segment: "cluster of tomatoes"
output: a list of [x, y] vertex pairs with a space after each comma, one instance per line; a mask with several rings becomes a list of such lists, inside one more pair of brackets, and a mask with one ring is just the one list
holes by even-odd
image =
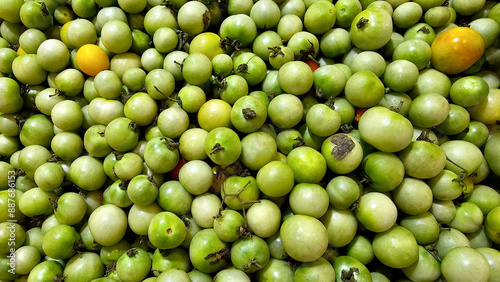
[[500, 3], [482, 0], [206, 0], [38, 0], [0, 0], [0, 281], [408, 281], [497, 281], [500, 276], [500, 124]]

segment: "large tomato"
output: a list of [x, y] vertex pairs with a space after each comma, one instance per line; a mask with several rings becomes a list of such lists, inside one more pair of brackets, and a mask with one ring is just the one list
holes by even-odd
[[481, 34], [472, 28], [466, 27], [454, 27], [443, 32], [436, 37], [431, 46], [431, 64], [438, 70], [447, 74], [455, 74], [466, 70], [474, 64], [483, 54], [485, 47], [484, 40]]

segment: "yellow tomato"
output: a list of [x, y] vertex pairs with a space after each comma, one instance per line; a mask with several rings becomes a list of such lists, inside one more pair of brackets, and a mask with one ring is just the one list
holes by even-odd
[[431, 46], [431, 62], [434, 68], [446, 74], [456, 74], [466, 70], [474, 64], [483, 54], [485, 46], [483, 37], [480, 33], [473, 29], [468, 27], [454, 27], [443, 32], [436, 37]]

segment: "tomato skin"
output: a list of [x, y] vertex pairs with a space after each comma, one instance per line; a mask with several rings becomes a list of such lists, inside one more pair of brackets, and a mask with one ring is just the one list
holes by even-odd
[[182, 166], [187, 163], [187, 160], [182, 157], [180, 157], [179, 161], [176, 166], [173, 170], [169, 172], [170, 177], [174, 180], [179, 180], [179, 172]]
[[309, 66], [313, 72], [317, 69], [319, 68], [318, 62], [317, 64], [316, 62], [311, 60], [308, 60], [304, 62], [309, 65]]
[[485, 47], [484, 40], [480, 33], [468, 27], [454, 27], [443, 32], [436, 37], [431, 46], [431, 63], [436, 69], [446, 74], [456, 74], [466, 70], [476, 62], [483, 54]]

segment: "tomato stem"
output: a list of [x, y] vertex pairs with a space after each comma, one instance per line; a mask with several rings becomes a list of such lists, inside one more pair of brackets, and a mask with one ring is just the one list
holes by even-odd
[[57, 275], [53, 277], [53, 281], [56, 282], [63, 282], [65, 280], [66, 276], [66, 275], [61, 274], [63, 273], [58, 273]]
[[341, 275], [341, 280], [345, 282], [356, 282], [357, 280], [355, 277], [354, 273], [358, 273], [359, 271], [359, 269], [355, 267], [351, 267], [347, 272], [345, 269], [342, 270]]
[[456, 181], [460, 181], [462, 189], [463, 187], [463, 181], [468, 175], [469, 174], [467, 170], [447, 157], [446, 156], [446, 160], [457, 167], [461, 170], [458, 175], [458, 177]]
[[359, 29], [365, 26], [369, 21], [369, 20], [363, 17], [362, 16], [356, 24], [356, 27]]
[[423, 130], [419, 136], [418, 136], [416, 140], [419, 141], [426, 141], [432, 143], [432, 140], [429, 138], [430, 134], [430, 130]]
[[255, 258], [252, 259], [246, 264], [242, 266], [243, 270], [247, 270], [257, 267], [255, 268], [261, 269], [263, 268], [262, 265], [259, 264]]
[[273, 47], [268, 47], [269, 53], [269, 57], [273, 57], [273, 58], [278, 56], [279, 55], [284, 56], [284, 53], [282, 51], [280, 46], [277, 46]]
[[111, 273], [116, 270], [116, 265], [117, 261], [116, 260], [111, 263], [112, 264], [107, 265], [105, 271], [105, 275], [103, 275], [107, 277], [110, 273]]
[[305, 141], [302, 137], [298, 137], [292, 140], [297, 141], [297, 142], [292, 145], [292, 147], [293, 149], [306, 145]]
[[224, 150], [226, 149], [220, 145], [222, 144], [218, 143], [216, 143], [212, 149], [210, 153], [210, 155], [212, 155]]
[[210, 264], [217, 264], [220, 260], [224, 259], [229, 256], [230, 252], [230, 249], [228, 248], [223, 248], [217, 252], [208, 254], [204, 259], [207, 260], [213, 257], [215, 257], [215, 260], [211, 261], [210, 260]]
[[42, 12], [42, 16], [45, 17], [50, 15], [50, 13], [47, 8], [45, 2], [37, 2], [41, 4], [41, 8], [40, 11]]
[[242, 108], [242, 113], [244, 118], [246, 119], [244, 120], [251, 120], [257, 117], [257, 116], [256, 112], [249, 108], [244, 108], [243, 110]]

